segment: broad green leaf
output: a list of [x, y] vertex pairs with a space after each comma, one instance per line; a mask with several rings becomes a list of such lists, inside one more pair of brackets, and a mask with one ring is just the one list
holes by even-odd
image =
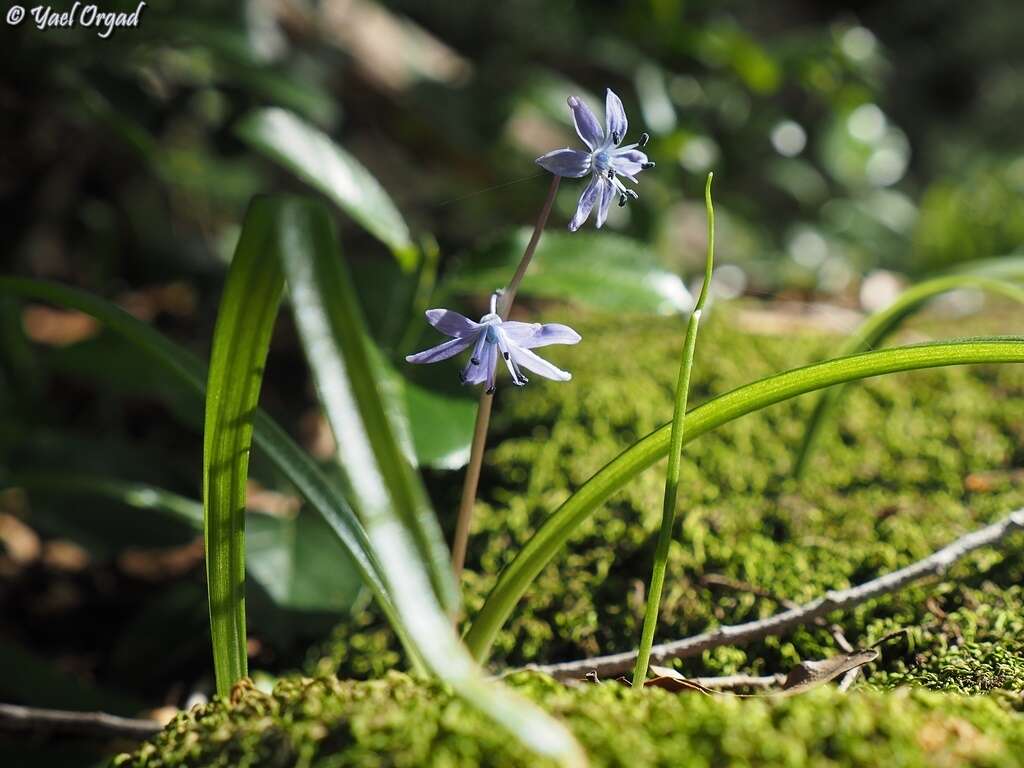
[[[365, 530], [334, 485], [320, 469], [269, 416], [257, 409], [254, 414], [254, 442], [260, 450], [332, 529], [366, 585], [371, 589], [377, 602], [401, 640], [414, 664], [419, 658], [384, 586], [380, 566], [367, 540]], [[206, 371], [202, 363], [149, 326], [107, 301], [70, 287], [56, 283], [26, 279], [0, 277], [0, 293], [45, 301], [91, 315], [112, 331], [129, 341], [170, 377], [177, 380], [196, 397], [197, 404], [201, 403], [206, 391]]]
[[410, 271], [416, 267], [418, 254], [405, 221], [384, 189], [365, 167], [322, 132], [293, 113], [280, 108], [263, 108], [248, 114], [238, 126], [239, 136], [254, 148], [276, 161], [325, 195], [372, 235], [389, 247], [404, 270]]
[[[449, 562], [424, 490], [399, 446], [381, 392], [372, 352], [350, 276], [338, 252], [331, 219], [321, 205], [301, 200], [286, 200], [281, 203], [281, 252], [296, 322], [329, 421], [338, 441], [348, 481], [355, 491], [368, 535], [384, 568], [384, 577], [401, 616], [407, 624], [427, 667], [473, 705], [493, 718], [531, 749], [568, 765], [585, 765], [584, 755], [569, 732], [539, 709], [486, 679], [460, 642], [447, 609], [456, 607]], [[439, 565], [446, 570], [442, 582], [430, 571]]]
[[468, 462], [476, 409], [476, 402], [463, 397], [452, 397], [423, 388], [400, 377], [398, 383], [408, 417], [415, 456], [419, 465], [439, 469], [455, 470], [460, 468]]
[[352, 609], [361, 591], [361, 580], [347, 562], [339, 561], [331, 530], [319, 516], [301, 512], [295, 516], [282, 517], [250, 513], [246, 517], [247, 570], [250, 576], [260, 584], [277, 605], [296, 611], [346, 612]]
[[[867, 318], [853, 334], [848, 337], [839, 350], [839, 356], [852, 354], [877, 347], [897, 330], [902, 321], [939, 295], [960, 288], [980, 288], [1024, 304], [1024, 289], [1012, 283], [986, 276], [993, 265], [986, 263], [974, 265], [978, 273], [964, 273], [940, 277], [920, 283], [908, 289], [892, 304]], [[819, 393], [811, 415], [805, 426], [804, 437], [797, 454], [794, 474], [798, 479], [804, 475], [814, 450], [820, 439], [829, 415], [835, 408], [846, 386], [835, 386]]]
[[[643, 243], [612, 233], [568, 232], [547, 232], [540, 243], [530, 269], [519, 290], [522, 295], [571, 301], [608, 311], [628, 311], [667, 314], [691, 310], [694, 302], [681, 278], [660, 266], [654, 253]], [[530, 236], [530, 231], [523, 229], [482, 252], [463, 259], [441, 284], [440, 289], [445, 296], [464, 294], [484, 295], [503, 286], [515, 268]]]
[[[784, 372], [738, 388], [717, 397], [687, 412], [684, 445], [719, 426], [750, 413], [797, 396], [845, 382], [897, 372], [954, 365], [990, 363], [1024, 363], [1024, 337], [996, 337], [984, 339], [964, 339], [873, 351], [827, 361]], [[502, 572], [464, 638], [477, 661], [486, 659], [498, 631], [535, 578], [560, 550], [580, 524], [614, 493], [667, 454], [671, 428], [670, 423], [662, 426], [624, 451], [595, 474], [554, 512]]]
[[257, 406], [269, 344], [283, 289], [281, 268], [271, 249], [275, 246], [275, 220], [269, 199], [261, 198], [251, 203], [231, 265], [217, 315], [208, 377], [204, 433], [203, 472], [204, 539], [213, 649], [218, 693], [227, 697], [234, 683], [247, 675], [247, 655], [244, 590], [245, 580], [244, 552], [246, 488], [253, 427], [253, 413]]

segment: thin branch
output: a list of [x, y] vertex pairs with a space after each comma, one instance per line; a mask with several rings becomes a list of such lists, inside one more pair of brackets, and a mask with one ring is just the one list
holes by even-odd
[[[794, 627], [806, 624], [835, 611], [846, 610], [877, 597], [894, 592], [925, 577], [942, 574], [953, 564], [975, 550], [998, 543], [1013, 532], [1024, 529], [1024, 509], [1018, 509], [999, 521], [964, 536], [929, 556], [906, 567], [849, 589], [832, 591], [808, 603], [761, 620], [723, 627], [693, 637], [654, 646], [651, 656], [652, 663], [662, 664], [671, 659], [690, 657], [719, 646], [744, 644], [784, 632]], [[587, 659], [530, 667], [561, 679], [580, 677], [587, 672], [595, 671], [602, 677], [623, 674], [631, 669], [637, 653], [633, 651]]]
[[22, 731], [95, 737], [100, 738], [122, 738], [142, 741], [151, 738], [164, 728], [157, 720], [125, 718], [100, 712], [81, 712], [46, 709], [7, 704], [0, 704], [0, 731]]

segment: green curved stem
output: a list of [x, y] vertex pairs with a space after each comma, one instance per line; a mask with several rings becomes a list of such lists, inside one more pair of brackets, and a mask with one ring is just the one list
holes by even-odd
[[687, 404], [694, 353], [701, 315], [712, 279], [714, 247], [714, 215], [711, 194], [713, 174], [709, 173], [706, 180], [705, 195], [707, 222], [707, 249], [704, 280], [697, 300], [688, 322], [682, 351], [670, 437], [670, 446], [663, 504], [663, 515], [652, 570], [638, 655], [633, 674], [632, 685], [634, 689], [641, 690], [647, 678], [649, 661], [657, 623], [676, 511]]
[[[769, 377], [726, 393], [692, 410], [687, 415], [684, 445], [713, 429], [749, 413], [796, 396], [845, 382], [880, 375], [912, 370], [966, 364], [1024, 362], [1024, 336], [948, 341], [879, 350], [813, 364]], [[539, 572], [548, 564], [583, 521], [614, 493], [643, 471], [665, 456], [668, 451], [671, 425], [666, 424], [631, 446], [594, 475], [553, 513], [502, 573], [465, 637], [466, 644], [478, 661], [486, 658], [497, 633]]]
[[[849, 355], [878, 346], [896, 330], [902, 321], [936, 296], [962, 287], [978, 287], [1006, 297], [1024, 304], [1024, 289], [1004, 280], [980, 274], [957, 274], [927, 280], [908, 289], [891, 305], [867, 318], [840, 348], [839, 355]], [[829, 415], [835, 407], [846, 387], [838, 386], [820, 392], [807, 424], [795, 463], [794, 474], [798, 479], [805, 475], [812, 454], [819, 442]]]

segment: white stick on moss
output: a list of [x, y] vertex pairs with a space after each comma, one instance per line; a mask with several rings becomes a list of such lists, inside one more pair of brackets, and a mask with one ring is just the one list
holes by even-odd
[[[929, 576], [940, 575], [965, 556], [981, 548], [999, 543], [1012, 533], [1024, 530], [1024, 507], [1011, 513], [1001, 520], [963, 536], [922, 560], [863, 584], [842, 590], [834, 590], [810, 602], [761, 620], [735, 625], [722, 626], [714, 630], [687, 638], [653, 646], [650, 657], [652, 663], [663, 664], [671, 659], [692, 657], [712, 648], [728, 645], [740, 645], [783, 633], [791, 628], [809, 623], [832, 612], [847, 610], [877, 597], [895, 592], [912, 583]], [[638, 653], [633, 651], [547, 665], [533, 665], [529, 667], [561, 679], [578, 678], [592, 670], [602, 677], [624, 674], [632, 668]]]

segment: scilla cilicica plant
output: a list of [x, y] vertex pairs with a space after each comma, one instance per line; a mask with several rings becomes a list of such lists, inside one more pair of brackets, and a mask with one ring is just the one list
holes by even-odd
[[638, 143], [620, 146], [629, 125], [621, 100], [610, 88], [606, 93], [606, 121], [603, 129], [592, 111], [579, 97], [571, 96], [567, 100], [577, 132], [590, 151], [567, 148], [552, 151], [537, 159], [537, 163], [554, 175], [531, 237], [517, 268], [507, 287], [492, 294], [489, 313], [477, 324], [451, 310], [433, 309], [426, 312], [428, 322], [452, 339], [432, 348], [406, 358], [409, 363], [430, 363], [442, 361], [473, 346], [470, 360], [459, 376], [464, 384], [485, 384], [479, 400], [469, 461], [463, 487], [452, 548], [452, 564], [456, 577], [460, 576], [464, 565], [471, 519], [476, 497], [496, 383], [498, 355], [503, 357], [516, 386], [526, 385], [523, 367], [549, 379], [567, 381], [572, 377], [531, 352], [530, 348], [553, 344], [576, 344], [581, 337], [567, 326], [552, 324], [543, 325], [509, 322], [508, 318], [518, 289], [532, 259], [548, 217], [562, 177], [580, 178], [591, 172], [592, 178], [581, 195], [576, 211], [569, 224], [570, 231], [577, 231], [597, 205], [596, 225], [600, 228], [605, 223], [612, 198], [618, 196], [620, 206], [638, 194], [625, 187], [619, 175], [635, 183], [638, 172], [655, 166], [638, 147], [646, 146], [649, 136], [643, 132]]

